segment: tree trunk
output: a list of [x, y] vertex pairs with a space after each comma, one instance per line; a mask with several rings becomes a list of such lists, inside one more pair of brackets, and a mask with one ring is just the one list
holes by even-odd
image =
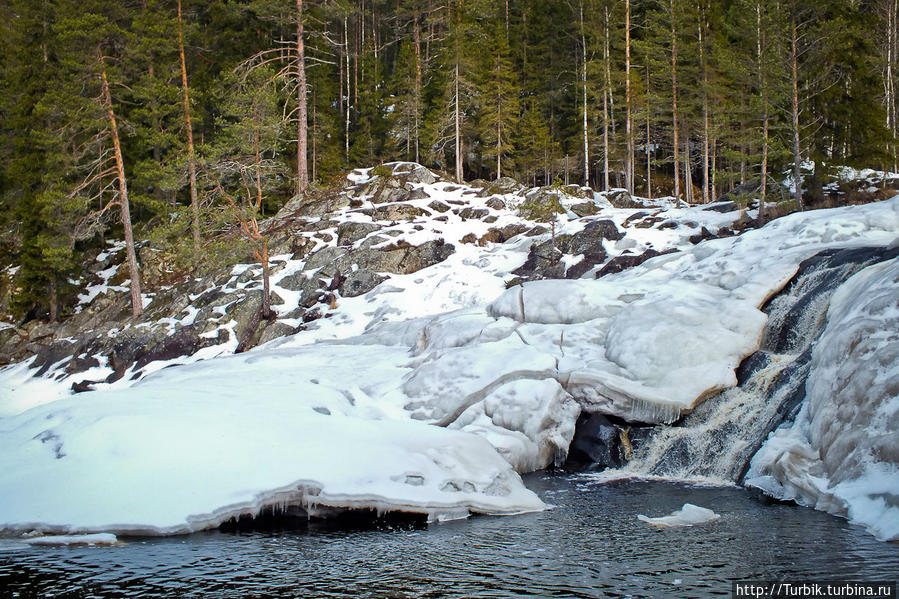
[[415, 66], [416, 70], [413, 94], [413, 121], [415, 160], [416, 163], [420, 162], [419, 134], [421, 106], [422, 69], [420, 39], [420, 29], [417, 11], [414, 15], [413, 35], [415, 58]]
[[461, 184], [463, 182], [462, 163], [461, 132], [461, 120], [459, 74], [459, 66], [457, 61], [454, 72], [454, 126], [455, 148], [455, 174], [456, 182]]
[[608, 38], [609, 34], [608, 13], [608, 7], [604, 6], [604, 35], [603, 58], [606, 77], [603, 93], [603, 151], [604, 155], [603, 162], [603, 187], [607, 192], [610, 188], [609, 171], [610, 162], [609, 159], [610, 150], [609, 137], [609, 122], [610, 118], [609, 105], [609, 101], [611, 94], [610, 67], [610, 62]]
[[631, 50], [630, 21], [630, 0], [625, 0], [625, 84], [626, 106], [625, 138], [626, 142], [625, 173], [625, 182], [628, 193], [634, 194], [634, 143], [632, 125], [632, 107], [631, 88], [630, 65]]
[[678, 93], [677, 76], [677, 45], [675, 13], [675, 0], [670, 0], [671, 36], [672, 91], [672, 120], [673, 144], [674, 186], [675, 203], [678, 204], [680, 200], [679, 154], [679, 142], [677, 97]]
[[692, 169], [691, 152], [691, 145], [689, 135], [685, 135], [684, 162], [685, 192], [685, 200], [688, 204], [692, 204], [694, 200], [693, 195]]
[[349, 46], [348, 37], [348, 21], [345, 15], [344, 20], [345, 75], [346, 85], [346, 109], [344, 114], [345, 128], [345, 159], [349, 167], [349, 141], [350, 135], [349, 131], [350, 127], [350, 93], [351, 95], [350, 78]]
[[298, 123], [297, 132], [297, 195], [305, 194], [309, 184], [307, 166], [307, 91], [305, 69], [304, 31], [303, 18], [303, 0], [296, 0], [297, 22], [296, 44], [297, 48], [297, 73], [298, 79], [297, 94], [298, 104], [297, 117]]
[[791, 50], [790, 59], [791, 63], [792, 103], [792, 121], [793, 155], [794, 163], [793, 167], [794, 189], [794, 196], [798, 210], [803, 211], [801, 181], [801, 160], [799, 118], [798, 68], [798, 39], [796, 5], [796, 0], [791, 1]]
[[763, 140], [761, 170], [761, 182], [758, 215], [758, 220], [760, 224], [764, 224], [765, 220], [767, 180], [768, 154], [769, 146], [769, 121], [767, 99], [767, 90], [764, 70], [763, 65], [763, 40], [761, 22], [761, 4], [758, 0], [756, 4], [757, 20], [757, 66], [762, 105], [763, 105]]
[[119, 197], [118, 201], [123, 225], [126, 247], [126, 254], [129, 268], [130, 284], [130, 291], [133, 316], [138, 317], [143, 313], [140, 276], [135, 251], [130, 213], [127, 184], [117, 124], [108, 83], [102, 47], [98, 47], [98, 52], [101, 69], [102, 92], [113, 143], [114, 153], [119, 190]]
[[584, 30], [583, 13], [583, 5], [581, 5], [582, 51], [582, 74], [583, 96], [583, 139], [584, 161], [584, 186], [589, 188], [590, 182], [589, 173], [590, 167], [589, 151], [588, 118], [587, 91], [587, 73], [586, 50], [586, 42]]
[[177, 0], [178, 33], [178, 43], [180, 59], [185, 125], [187, 137], [188, 165], [192, 221], [191, 226], [195, 256], [195, 260], [199, 259], [200, 238], [199, 217], [199, 205], [197, 185], [195, 152], [190, 111], [189, 91], [184, 46], [183, 31], [182, 8], [181, 0]]
[[647, 101], [646, 126], [646, 143], [645, 147], [646, 153], [646, 187], [647, 197], [652, 200], [653, 196], [651, 184], [652, 179], [651, 170], [651, 150], [652, 146], [651, 141], [651, 134], [650, 113], [648, 103], [648, 95], [649, 91], [648, 87], [649, 83], [649, 79], [648, 64], [647, 67]]
[[710, 200], [710, 193], [709, 186], [710, 182], [709, 163], [709, 112], [708, 89], [708, 75], [704, 47], [703, 24], [703, 13], [700, 9], [698, 28], [698, 34], [700, 65], [702, 74], [703, 130], [703, 172], [702, 195], [702, 203], [707, 204]]

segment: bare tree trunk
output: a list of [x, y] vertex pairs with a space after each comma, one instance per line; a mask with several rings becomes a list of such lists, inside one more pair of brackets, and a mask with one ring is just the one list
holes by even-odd
[[792, 121], [793, 153], [794, 163], [793, 167], [794, 185], [794, 196], [798, 210], [803, 211], [801, 181], [801, 160], [799, 116], [798, 69], [798, 37], [796, 7], [796, 0], [791, 0], [791, 53], [790, 57], [791, 65], [792, 101]]
[[344, 18], [344, 37], [346, 84], [346, 110], [344, 115], [345, 119], [345, 160], [349, 163], [349, 156], [350, 102], [351, 97], [350, 76], [349, 48], [348, 33], [348, 21], [346, 15]]
[[[651, 142], [650, 115], [647, 105], [646, 124], [646, 183], [647, 197], [652, 200], [653, 196], [651, 184], [652, 181], [651, 158], [651, 150], [652, 146]], [[648, 72], [647, 74], [647, 83], [648, 81]]]
[[673, 141], [674, 186], [674, 193], [677, 204], [680, 200], [679, 154], [679, 142], [677, 96], [678, 92], [677, 77], [677, 43], [675, 14], [675, 0], [670, 0], [671, 36], [672, 85], [672, 119]]
[[582, 47], [582, 69], [583, 101], [583, 138], [584, 160], [584, 186], [589, 187], [589, 163], [588, 120], [587, 89], [587, 62], [586, 45], [585, 28], [583, 10], [583, 2], [580, 2], [580, 9], [581, 43]]
[[455, 66], [454, 77], [454, 106], [455, 162], [455, 176], [457, 184], [463, 182], [462, 156], [461, 137], [461, 110], [460, 105], [459, 68], [458, 61]]
[[178, 42], [180, 59], [185, 125], [187, 137], [188, 165], [192, 221], [191, 226], [195, 256], [195, 260], [199, 258], [200, 239], [199, 218], [199, 205], [196, 172], [196, 161], [190, 112], [189, 91], [184, 47], [182, 9], [181, 0], [177, 0]]
[[609, 135], [609, 122], [610, 118], [609, 105], [609, 101], [611, 94], [610, 67], [610, 62], [608, 38], [609, 34], [608, 11], [608, 7], [606, 4], [604, 12], [604, 37], [603, 58], [606, 76], [603, 94], [603, 144], [604, 148], [603, 169], [603, 182], [604, 190], [608, 191], [610, 188], [609, 173], [609, 156], [610, 152]]
[[103, 97], [113, 143], [119, 189], [119, 203], [124, 232], [126, 247], [126, 253], [129, 269], [131, 302], [133, 316], [140, 316], [143, 312], [140, 275], [137, 262], [134, 244], [127, 184], [117, 124], [108, 83], [102, 47], [98, 47], [98, 51], [101, 68], [101, 76]]
[[297, 22], [296, 42], [297, 50], [297, 74], [298, 78], [297, 95], [298, 103], [297, 118], [298, 122], [297, 147], [297, 194], [302, 195], [308, 188], [309, 184], [307, 166], [307, 90], [305, 70], [305, 59], [303, 13], [303, 0], [296, 0]]
[[765, 222], [767, 179], [769, 140], [769, 120], [767, 100], [767, 90], [763, 62], [763, 38], [761, 22], [761, 1], [756, 1], [757, 21], [757, 66], [763, 111], [763, 140], [761, 170], [761, 183], [758, 216], [758, 220], [761, 225]]
[[414, 113], [413, 118], [414, 130], [415, 163], [420, 162], [419, 134], [421, 105], [422, 69], [420, 39], [420, 30], [417, 10], [414, 15], [413, 38], [414, 44], [416, 73], [413, 93]]
[[692, 204], [694, 202], [693, 193], [692, 170], [691, 149], [690, 136], [686, 134], [685, 138], [684, 159], [685, 193], [685, 200], [688, 204]]
[[703, 24], [703, 13], [700, 9], [698, 25], [698, 34], [700, 65], [703, 87], [702, 93], [703, 109], [703, 172], [702, 195], [702, 204], [708, 204], [710, 197], [709, 185], [710, 181], [709, 172], [709, 112], [708, 89], [708, 75], [704, 47]]
[[625, 0], [625, 75], [626, 114], [625, 131], [626, 146], [625, 169], [625, 184], [629, 194], [634, 194], [634, 143], [632, 125], [632, 108], [630, 66], [631, 49], [630, 4], [630, 0]]
[[261, 261], [263, 272], [263, 293], [261, 309], [263, 319], [269, 319], [272, 314], [270, 302], [270, 275], [269, 254], [268, 245], [266, 240], [261, 252], [256, 252], [257, 258]]

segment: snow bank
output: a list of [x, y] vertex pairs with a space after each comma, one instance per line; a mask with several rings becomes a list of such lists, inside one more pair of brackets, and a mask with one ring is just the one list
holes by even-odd
[[689, 503], [685, 503], [682, 508], [666, 516], [652, 518], [641, 514], [637, 516], [639, 520], [658, 528], [669, 528], [688, 527], [715, 521], [720, 519], [720, 515], [710, 509], [697, 506]]
[[462, 517], [471, 513], [507, 514], [544, 509], [544, 503], [523, 486], [519, 476], [488, 442], [478, 436], [415, 422], [386, 400], [376, 404], [370, 397], [398, 383], [403, 373], [401, 351], [379, 346], [323, 346], [234, 356], [163, 371], [126, 390], [86, 393], [37, 407], [17, 416], [0, 420], [0, 451], [4, 464], [0, 472], [0, 530], [24, 532], [34, 529], [52, 533], [113, 532], [121, 534], [178, 534], [213, 527], [235, 516], [257, 513], [265, 507], [299, 506], [313, 513], [317, 507], [371, 508], [426, 513], [433, 519]]
[[753, 459], [746, 483], [780, 499], [794, 500], [802, 504], [848, 517], [850, 521], [863, 525], [881, 540], [899, 540], [899, 426], [899, 260], [894, 259], [865, 269], [855, 275], [834, 294], [828, 312], [826, 328], [813, 351], [804, 404], [794, 423], [774, 431]]
[[888, 202], [791, 215], [736, 238], [712, 240], [680, 253], [661, 256], [632, 269], [594, 281], [538, 281], [508, 290], [486, 309], [491, 317], [513, 319], [523, 324], [516, 331], [525, 342], [531, 355], [537, 350], [553, 357], [557, 364], [557, 377], [584, 408], [643, 422], [672, 422], [711, 394], [736, 385], [735, 369], [744, 358], [757, 349], [767, 317], [758, 309], [792, 277], [801, 261], [827, 248], [890, 244], [899, 229], [899, 197]]

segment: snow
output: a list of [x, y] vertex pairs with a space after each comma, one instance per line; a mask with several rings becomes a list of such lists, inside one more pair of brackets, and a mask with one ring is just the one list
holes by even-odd
[[30, 545], [47, 546], [61, 546], [82, 545], [95, 546], [114, 545], [118, 544], [118, 539], [114, 534], [106, 533], [96, 533], [98, 534], [76, 535], [59, 535], [41, 536], [21, 539], [23, 542]]
[[[158, 373], [127, 389], [87, 393], [45, 404], [17, 416], [0, 419], [0, 453], [5, 461], [0, 477], [4, 500], [0, 509], [0, 529], [23, 532], [34, 529], [52, 533], [111, 532], [122, 534], [177, 534], [213, 527], [240, 514], [255, 514], [266, 507], [302, 506], [312, 513], [319, 507], [370, 507], [421, 512], [433, 519], [456, 518], [472, 512], [502, 514], [539, 510], [545, 507], [501, 456], [480, 436], [427, 425], [404, 416], [401, 406], [371, 398], [387, 392], [403, 377], [405, 351], [379, 346], [336, 346], [241, 354]], [[356, 362], [355, 375], [348, 378], [344, 364]]]
[[[890, 244], [899, 230], [899, 198], [876, 204], [792, 215], [745, 234], [692, 245], [687, 239], [705, 227], [712, 232], [732, 224], [740, 214], [674, 207], [664, 199], [641, 211], [605, 207], [597, 218], [612, 220], [626, 239], [604, 245], [609, 256], [679, 249], [623, 272], [597, 279], [538, 281], [505, 289], [532, 244], [546, 242], [551, 235], [517, 236], [504, 243], [461, 243], [462, 237], [523, 222], [514, 212], [516, 196], [503, 196], [506, 209], [491, 208], [468, 187], [439, 182], [420, 186], [427, 197], [404, 203], [421, 208], [434, 201], [487, 210], [496, 222], [462, 218], [449, 209], [445, 220], [379, 221], [382, 229], [357, 242], [420, 244], [442, 238], [456, 249], [445, 261], [408, 275], [394, 275], [364, 295], [342, 299], [305, 330], [236, 356], [236, 325], [226, 305], [216, 307], [202, 337], [216, 338], [224, 330], [227, 341], [174, 360], [154, 362], [92, 392], [70, 395], [63, 361], [45, 377], [34, 378], [24, 363], [0, 371], [0, 530], [78, 533], [171, 534], [210, 528], [233, 517], [272, 508], [364, 507], [416, 511], [440, 520], [474, 513], [509, 514], [546, 508], [517, 475], [564, 460], [580, 410], [598, 411], [640, 422], [672, 422], [716, 391], [734, 386], [736, 365], [757, 348], [767, 318], [758, 308], [792, 277], [801, 261], [826, 248]], [[301, 260], [287, 254], [270, 284], [285, 303], [274, 306], [284, 324], [301, 324], [288, 317], [302, 296], [280, 285], [290, 275], [320, 276], [321, 256], [307, 254]], [[258, 287], [257, 265], [237, 265], [226, 283], [203, 291], [229, 294]], [[172, 333], [197, 321], [197, 308], [153, 324]], [[588, 220], [559, 215], [556, 234], [581, 232]], [[677, 225], [665, 228], [633, 226], [638, 212]], [[339, 256], [347, 250], [304, 231], [320, 248]], [[371, 216], [346, 208], [335, 219], [374, 222]], [[347, 176], [353, 183], [371, 181], [371, 169], [359, 169]], [[91, 377], [101, 379], [112, 370], [104, 362]], [[566, 207], [584, 200], [562, 197]], [[361, 196], [363, 210], [375, 205]]]
[[594, 281], [538, 281], [511, 288], [486, 308], [490, 317], [511, 319], [523, 323], [516, 332], [524, 339], [530, 353], [539, 351], [558, 361], [556, 376], [585, 408], [643, 422], [672, 422], [711, 394], [736, 385], [735, 367], [757, 348], [767, 317], [758, 309], [794, 275], [799, 262], [826, 248], [890, 244], [899, 230], [899, 197], [890, 201], [858, 207], [791, 215], [736, 238], [714, 239], [679, 253], [659, 256], [638, 267]]
[[813, 351], [804, 404], [794, 423], [774, 431], [753, 459], [746, 482], [777, 498], [790, 500], [843, 516], [865, 527], [881, 540], [899, 540], [899, 507], [895, 500], [899, 484], [899, 460], [896, 423], [899, 418], [899, 280], [899, 258], [867, 268], [856, 274], [834, 294], [828, 312], [826, 328]]
[[666, 516], [652, 518], [641, 514], [637, 516], [639, 520], [658, 528], [669, 528], [690, 527], [696, 525], [708, 523], [720, 519], [720, 515], [715, 513], [713, 510], [694, 505], [689, 503], [685, 503], [682, 508]]

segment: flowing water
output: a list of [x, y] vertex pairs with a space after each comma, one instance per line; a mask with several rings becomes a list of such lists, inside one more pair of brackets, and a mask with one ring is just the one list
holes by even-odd
[[[764, 504], [742, 489], [698, 487], [672, 483], [624, 481], [597, 485], [584, 475], [531, 475], [525, 482], [555, 508], [546, 512], [507, 517], [480, 517], [428, 526], [347, 530], [319, 529], [239, 533], [209, 532], [172, 538], [128, 539], [119, 547], [26, 547], [7, 540], [0, 545], [0, 597], [389, 597], [393, 598], [482, 597], [696, 597], [729, 596], [734, 579], [895, 580], [899, 577], [899, 544], [878, 542], [859, 527], [824, 513], [790, 505]], [[721, 515], [721, 520], [692, 528], [657, 530], [636, 519], [638, 514], [660, 516], [680, 508], [686, 502], [708, 507]]]
[[824, 329], [831, 296], [839, 286], [866, 266], [897, 257], [899, 248], [855, 248], [825, 251], [802, 263], [797, 274], [781, 293], [772, 298], [764, 308], [769, 317], [760, 350], [745, 360], [738, 371], [740, 384], [707, 400], [693, 412], [675, 425], [657, 427], [634, 455], [625, 470], [632, 474], [689, 478], [700, 477], [721, 482], [740, 482], [749, 462], [769, 433], [785, 421], [792, 421], [801, 406], [813, 348]]

